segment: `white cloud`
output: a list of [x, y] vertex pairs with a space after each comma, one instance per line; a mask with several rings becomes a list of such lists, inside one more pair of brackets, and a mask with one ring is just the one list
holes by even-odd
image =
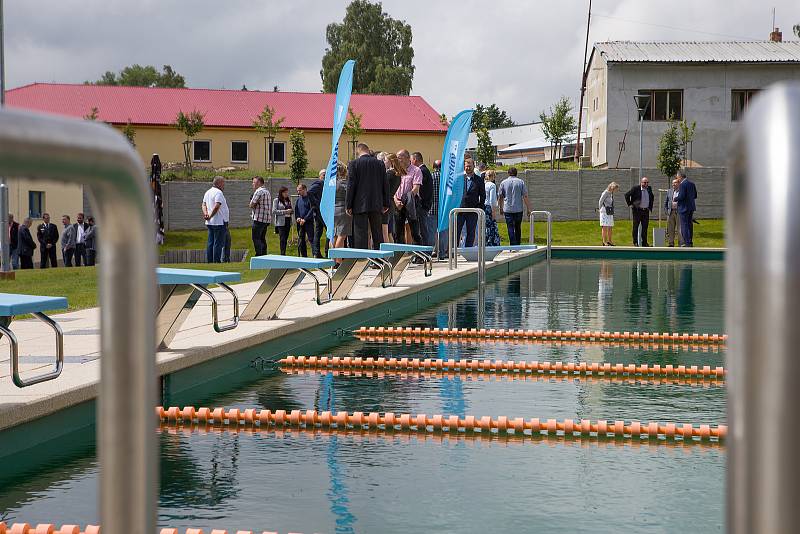
[[[6, 71], [8, 88], [36, 81], [81, 82], [98, 78], [107, 70], [117, 71], [128, 64], [170, 64], [195, 87], [270, 89], [277, 84], [282, 90], [317, 91], [321, 88], [319, 69], [325, 46], [325, 25], [342, 19], [348, 0], [301, 0], [287, 1], [225, 0], [160, 1], [88, 0], [78, 1], [30, 0], [5, 3]], [[578, 102], [587, 1], [536, 2], [520, 0], [384, 0], [384, 11], [413, 25], [416, 70], [412, 93], [424, 96], [436, 109], [449, 115], [478, 103], [496, 103], [518, 122], [532, 121], [563, 94]], [[590, 40], [714, 40], [737, 38], [767, 39], [771, 24], [771, 8], [748, 0], [677, 0], [667, 3], [650, 0], [595, 0]], [[800, 21], [800, 12], [796, 0], [775, 0], [777, 24], [789, 39], [792, 25]]]

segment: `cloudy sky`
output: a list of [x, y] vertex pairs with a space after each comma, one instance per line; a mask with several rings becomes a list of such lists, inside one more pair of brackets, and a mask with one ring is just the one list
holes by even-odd
[[[325, 45], [325, 26], [343, 18], [347, 0], [5, 0], [5, 15], [7, 88], [34, 82], [82, 82], [99, 78], [105, 70], [117, 71], [128, 64], [169, 64], [186, 78], [189, 87], [271, 89], [275, 85], [286, 91], [318, 91], [321, 87], [319, 72]], [[416, 69], [412, 93], [425, 97], [438, 111], [452, 115], [477, 103], [497, 103], [519, 123], [528, 122], [564, 94], [577, 103], [583, 54], [587, 0], [536, 1], [527, 0], [383, 0], [384, 11], [412, 25]], [[767, 5], [753, 0], [594, 0], [590, 41], [619, 40], [706, 40], [767, 39], [772, 21], [772, 6], [777, 10], [776, 24], [784, 33], [784, 39], [792, 38], [791, 25], [800, 22], [800, 1], [774, 0]]]

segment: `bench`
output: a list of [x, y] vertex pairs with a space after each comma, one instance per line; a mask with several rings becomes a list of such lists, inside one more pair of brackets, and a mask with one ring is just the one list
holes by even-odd
[[[225, 282], [241, 281], [240, 273], [205, 270], [170, 268], [157, 268], [156, 272], [159, 289], [159, 306], [156, 318], [156, 339], [159, 350], [168, 347], [198, 301], [201, 295], [205, 295], [211, 299], [211, 303], [213, 327], [216, 332], [222, 332], [236, 328], [239, 321], [239, 309], [238, 296]], [[213, 293], [205, 286], [216, 284], [232, 295], [234, 308], [232, 321], [226, 325], [220, 325], [218, 318], [218, 302]]]
[[[62, 310], [67, 308], [67, 299], [63, 297], [40, 296], [16, 294], [0, 293], [0, 334], [7, 336], [10, 344], [11, 367], [13, 383], [20, 388], [26, 387], [57, 378], [62, 372], [64, 360], [64, 353], [63, 332], [59, 325], [43, 312], [53, 310]], [[56, 357], [55, 368], [50, 372], [27, 379], [20, 377], [18, 341], [15, 335], [10, 329], [10, 325], [15, 315], [23, 315], [30, 314], [54, 329], [56, 337]]]
[[[394, 256], [389, 260], [392, 270], [392, 275], [393, 285], [397, 284], [402, 274], [415, 257], [423, 260], [423, 270], [426, 277], [431, 276], [432, 272], [432, 257], [433, 247], [421, 245], [393, 243], [381, 243], [380, 249], [384, 251], [392, 252]], [[377, 280], [373, 283], [373, 287], [377, 285]]]
[[[250, 263], [250, 270], [264, 269], [269, 271], [242, 314], [242, 320], [267, 320], [275, 318], [285, 306], [292, 291], [303, 279], [306, 274], [310, 276], [315, 280], [316, 302], [320, 305], [332, 300], [332, 292], [331, 275], [324, 269], [331, 268], [335, 264], [334, 260], [276, 255], [264, 255], [251, 258]], [[326, 297], [322, 296], [320, 290], [320, 280], [315, 273], [320, 273], [326, 281]]]
[[376, 277], [373, 285], [380, 284], [383, 288], [392, 285], [392, 266], [389, 260], [395, 255], [391, 252], [378, 250], [347, 248], [331, 248], [328, 253], [329, 258], [342, 260], [339, 264], [332, 279], [334, 300], [346, 300], [358, 279], [370, 264], [380, 268], [381, 275]]
[[[504, 251], [513, 251], [534, 250], [538, 247], [535, 245], [502, 245], [498, 246], [485, 246], [485, 261], [491, 261], [500, 253]], [[462, 247], [457, 250], [466, 260], [470, 262], [477, 261], [478, 255], [478, 247]]]

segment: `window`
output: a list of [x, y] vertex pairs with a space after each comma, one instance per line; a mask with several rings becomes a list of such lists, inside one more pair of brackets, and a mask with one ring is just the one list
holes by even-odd
[[683, 94], [683, 90], [639, 90], [639, 94], [650, 94], [650, 103], [645, 111], [644, 118], [645, 121], [656, 121], [679, 120], [683, 120], [683, 107], [682, 102]]
[[193, 161], [198, 162], [211, 162], [211, 141], [205, 140], [194, 140], [193, 143]]
[[45, 193], [41, 191], [29, 191], [29, 209], [28, 216], [36, 219], [41, 218], [44, 211], [45, 206], [44, 201]]
[[739, 121], [744, 112], [748, 107], [752, 98], [760, 91], [758, 90], [731, 90], [731, 121]]
[[273, 142], [270, 148], [270, 155], [273, 162], [278, 163], [286, 163], [286, 142]]
[[248, 141], [231, 141], [231, 163], [248, 163]]

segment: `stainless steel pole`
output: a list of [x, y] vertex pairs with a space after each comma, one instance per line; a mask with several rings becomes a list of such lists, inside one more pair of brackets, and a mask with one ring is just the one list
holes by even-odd
[[643, 117], [640, 112], [639, 124], [640, 122], [639, 149], [639, 175], [638, 173], [640, 183], [643, 176]]
[[98, 413], [98, 445], [100, 464], [100, 519], [104, 534], [152, 534], [156, 529], [157, 452], [155, 404], [156, 392], [154, 319], [156, 308], [155, 274], [156, 254], [151, 202], [142, 161], [125, 138], [105, 124], [5, 109], [0, 111], [0, 173], [39, 180], [53, 180], [88, 185], [102, 233], [103, 255], [99, 268], [101, 375]]
[[[9, 196], [7, 183], [4, 175], [0, 175], [0, 227], [2, 227], [2, 231], [0, 231], [0, 272], [6, 273], [11, 271], [10, 254], [9, 228], [8, 226], [9, 204], [8, 198]], [[0, 0], [0, 110], [5, 106], [5, 70], [4, 47], [4, 37], [3, 0]]]
[[796, 452], [800, 428], [792, 423], [800, 405], [800, 389], [796, 386], [800, 373], [800, 330], [797, 326], [797, 304], [800, 291], [800, 216], [791, 193], [800, 187], [800, 84], [781, 83], [757, 95], [738, 128], [727, 187], [726, 219], [729, 247], [726, 256], [726, 329], [729, 333], [729, 411], [730, 435], [728, 461], [727, 527], [731, 533], [776, 532], [797, 532], [797, 504], [800, 499], [800, 456]]

